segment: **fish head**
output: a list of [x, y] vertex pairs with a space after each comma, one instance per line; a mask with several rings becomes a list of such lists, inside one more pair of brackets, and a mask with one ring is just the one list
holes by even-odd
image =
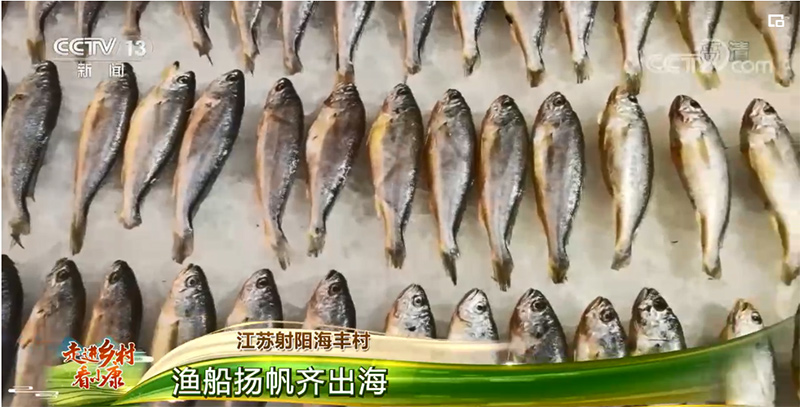
[[172, 91], [181, 92], [194, 91], [196, 84], [196, 78], [193, 71], [186, 71], [184, 72], [180, 71], [180, 63], [176, 60], [163, 72], [163, 83], [162, 88]]
[[742, 123], [742, 129], [752, 134], [761, 133], [757, 130], [770, 128], [774, 129], [784, 127], [782, 120], [773, 106], [763, 99], [757, 98], [751, 101], [746, 110], [743, 116]]
[[46, 277], [46, 287], [43, 297], [50, 298], [58, 298], [59, 302], [75, 304], [79, 307], [85, 307], [85, 291], [81, 275], [75, 263], [66, 258], [62, 258], [57, 261], [52, 269]]
[[514, 336], [516, 335], [537, 341], [541, 341], [552, 332], [560, 330], [560, 323], [551, 305], [544, 295], [540, 291], [533, 289], [528, 289], [521, 297], [515, 307], [510, 322], [510, 330]]
[[412, 284], [403, 290], [394, 303], [387, 317], [387, 332], [392, 332], [392, 334], [413, 337], [436, 338], [435, 323], [428, 298], [423, 288], [416, 284]]
[[109, 299], [115, 302], [128, 301], [135, 301], [135, 298], [138, 297], [138, 301], [141, 305], [141, 296], [136, 278], [134, 272], [125, 261], [117, 260], [112, 264], [110, 272], [106, 275], [100, 297], [104, 299]]
[[351, 82], [337, 82], [333, 90], [324, 103], [327, 106], [338, 109], [342, 109], [352, 104], [356, 103], [360, 104], [361, 102], [358, 90], [355, 84]]
[[60, 87], [59, 77], [57, 67], [52, 61], [47, 60], [33, 65], [33, 72], [24, 78], [20, 85], [21, 89], [25, 89], [29, 87], [43, 88], [54, 87]]
[[451, 117], [463, 112], [469, 112], [469, 108], [462, 94], [458, 91], [454, 89], [447, 89], [443, 96], [436, 104], [433, 111], [442, 111], [446, 116]]
[[475, 288], [465, 294], [457, 306], [456, 311], [456, 315], [458, 319], [464, 322], [470, 332], [472, 337], [477, 338], [497, 337], [497, 330], [488, 298], [482, 290]]
[[751, 303], [743, 299], [738, 299], [734, 305], [727, 318], [727, 329], [729, 338], [736, 338], [750, 334], [759, 331], [765, 327], [764, 322], [760, 313]]
[[634, 303], [632, 309], [632, 314], [631, 329], [632, 335], [641, 336], [653, 342], [651, 346], [659, 350], [673, 343], [682, 341], [683, 335], [682, 327], [677, 317], [663, 296], [655, 289], [646, 287], [641, 290]]
[[577, 330], [579, 335], [597, 340], [604, 338], [624, 338], [624, 331], [617, 312], [610, 301], [603, 297], [598, 297], [588, 305], [583, 314]]
[[514, 121], [521, 119], [522, 115], [517, 106], [513, 98], [507, 95], [501, 95], [491, 103], [486, 113], [486, 118], [501, 126]]
[[233, 96], [244, 96], [245, 79], [244, 74], [240, 69], [234, 69], [229, 71], [217, 78], [209, 84], [206, 93], [215, 98], [219, 98]]
[[206, 276], [204, 272], [200, 267], [193, 264], [189, 264], [183, 269], [179, 273], [173, 282], [171, 290], [171, 298], [176, 309], [185, 311], [187, 314], [199, 308], [205, 308], [210, 300], [213, 304], [213, 300], [210, 297], [210, 291]]
[[355, 309], [349, 291], [347, 281], [343, 275], [335, 270], [331, 270], [326, 276], [317, 286], [308, 305], [309, 309], [320, 322], [324, 325], [335, 325], [346, 322], [353, 324], [355, 323]]
[[669, 112], [670, 120], [675, 128], [698, 127], [706, 127], [710, 124], [710, 120], [706, 113], [698, 102], [689, 96], [683, 95], [677, 95], [672, 103]]
[[537, 115], [536, 122], [560, 122], [571, 119], [574, 115], [571, 105], [567, 98], [561, 92], [553, 92], [543, 102]]
[[394, 87], [385, 100], [382, 108], [384, 112], [391, 113], [400, 113], [409, 110], [418, 110], [418, 106], [410, 87], [403, 83], [399, 83]]
[[2, 257], [2, 272], [4, 273], [9, 272], [16, 273], [16, 267], [14, 261], [7, 255], [3, 254]]
[[260, 269], [252, 274], [243, 285], [238, 297], [237, 302], [246, 307], [249, 315], [260, 315], [271, 320], [282, 319], [282, 304], [278, 289], [272, 271], [268, 269]]
[[298, 94], [297, 94], [292, 82], [286, 78], [279, 78], [269, 92], [267, 98], [266, 106], [279, 106], [300, 101]]
[[608, 98], [607, 105], [616, 112], [625, 116], [643, 116], [637, 97], [634, 93], [629, 92], [627, 88], [623, 86], [618, 86], [613, 89]]

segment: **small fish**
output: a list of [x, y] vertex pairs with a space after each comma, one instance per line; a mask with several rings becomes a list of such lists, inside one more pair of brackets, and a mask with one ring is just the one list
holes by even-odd
[[532, 129], [533, 145], [533, 175], [537, 205], [537, 211], [547, 238], [549, 257], [549, 275], [555, 284], [566, 282], [570, 262], [566, 249], [572, 228], [572, 224], [579, 206], [585, 175], [584, 139], [580, 120], [563, 94], [556, 91], [545, 99], [538, 112]]
[[22, 285], [18, 271], [14, 262], [6, 255], [2, 255], [2, 368], [2, 390], [4, 393], [10, 383], [10, 375], [14, 365], [17, 349], [17, 342], [19, 338], [22, 326], [22, 317], [24, 294]]
[[658, 1], [615, 1], [614, 6], [615, 14], [614, 19], [618, 35], [622, 45], [623, 59], [623, 68], [627, 90], [630, 94], [637, 95], [640, 91], [643, 69], [641, 60], [644, 46], [649, 28], [655, 14], [658, 5]]
[[412, 202], [415, 194], [420, 162], [420, 154], [424, 146], [424, 129], [421, 112], [410, 88], [404, 84], [397, 84], [384, 101], [381, 111], [372, 126], [368, 140], [368, 148], [371, 165], [373, 183], [375, 190], [374, 198], [376, 211], [384, 226], [386, 258], [390, 266], [398, 269], [402, 268], [406, 253], [404, 238], [404, 232], [410, 216]]
[[[762, 34], [772, 56], [775, 81], [784, 87], [790, 86], [795, 76], [792, 65], [793, 56], [797, 40], [797, 36], [800, 23], [800, 4], [796, 1], [771, 1], [767, 2], [749, 1], [747, 7], [749, 19]], [[774, 15], [780, 15], [783, 23], [780, 27], [769, 23]]]
[[466, 195], [472, 183], [473, 169], [476, 160], [475, 153], [477, 142], [477, 137], [471, 111], [463, 97], [457, 90], [449, 89], [435, 105], [431, 114], [427, 128], [425, 161], [427, 165], [428, 183], [430, 191], [430, 207], [435, 219], [438, 237], [439, 252], [446, 272], [455, 286], [457, 278], [455, 261], [460, 254], [456, 238], [466, 206]]
[[714, 39], [723, 5], [723, 1], [674, 1], [673, 6], [681, 34], [690, 51], [694, 56], [696, 62], [694, 70], [702, 86], [708, 90], [719, 86], [719, 77], [713, 62], [714, 55], [711, 51], [719, 41]]
[[81, 38], [90, 38], [92, 35], [98, 21], [99, 13], [105, 2], [103, 1], [75, 1], [75, 10], [79, 31]]
[[190, 264], [179, 272], [173, 282], [169, 293], [161, 309], [155, 328], [150, 354], [156, 362], [173, 349], [187, 342], [212, 332], [216, 329], [216, 311], [213, 299], [206, 276], [201, 267]]
[[196, 79], [192, 71], [180, 71], [180, 64], [176, 61], [164, 71], [161, 82], [152, 88], [144, 98], [140, 100], [132, 116], [124, 147], [122, 173], [123, 203], [118, 217], [126, 229], [131, 229], [141, 224], [141, 207], [148, 193], [163, 171], [167, 163], [171, 159], [184, 131], [194, 99]]
[[34, 193], [39, 171], [42, 165], [50, 137], [57, 123], [62, 99], [62, 92], [58, 72], [54, 63], [47, 61], [34, 65], [33, 72], [23, 79], [8, 102], [7, 117], [3, 116], [2, 142], [3, 184], [4, 194], [11, 204], [3, 216], [8, 219], [13, 243], [21, 246], [21, 236], [30, 234], [30, 215], [27, 205], [27, 198], [34, 199]]
[[290, 264], [288, 242], [282, 228], [282, 220], [284, 212], [300, 161], [300, 155], [304, 134], [304, 114], [302, 102], [297, 94], [291, 81], [283, 77], [277, 81], [268, 95], [257, 131], [256, 158], [256, 190], [258, 200], [262, 213], [266, 241], [275, 253], [282, 269], [286, 269]]
[[308, 191], [311, 202], [311, 212], [309, 228], [309, 239], [308, 256], [317, 257], [322, 251], [325, 244], [327, 219], [345, 183], [366, 131], [365, 109], [356, 86], [349, 82], [339, 82], [325, 101], [316, 119], [309, 129], [306, 144], [306, 158], [309, 176]]
[[520, 298], [513, 312], [509, 326], [510, 343], [509, 360], [519, 363], [541, 364], [546, 363], [560, 363], [568, 361], [566, 336], [558, 318], [550, 303], [540, 291], [533, 289], [528, 289]]
[[179, 6], [182, 14], [188, 26], [190, 32], [194, 47], [198, 52], [200, 57], [206, 56], [211, 64], [213, 63], [210, 57], [210, 52], [213, 46], [207, 31], [209, 27], [209, 13], [210, 1], [180, 1]]
[[[753, 344], [752, 348], [740, 350], [736, 355], [732, 355], [726, 367], [725, 376], [726, 405], [774, 406], [776, 397], [775, 368], [774, 350], [768, 337], [764, 337]], [[753, 305], [742, 299], [738, 299], [727, 317], [727, 323], [720, 336], [722, 340], [730, 340], [756, 333], [764, 329], [765, 325], [761, 315]]]
[[187, 124], [178, 155], [178, 163], [173, 182], [173, 194], [175, 205], [173, 232], [174, 241], [172, 257], [177, 263], [181, 263], [192, 254], [194, 246], [194, 232], [193, 219], [203, 200], [208, 194], [227, 159], [239, 132], [244, 106], [245, 81], [243, 72], [235, 69], [224, 74], [209, 84], [205, 91], [195, 103]]
[[686, 349], [686, 343], [681, 323], [662, 295], [657, 290], [650, 288], [643, 288], [640, 292], [633, 305], [629, 331], [629, 351], [631, 356], [635, 356], [675, 351]]
[[479, 289], [475, 288], [466, 293], [459, 302], [451, 318], [448, 340], [463, 341], [498, 341], [499, 337], [498, 332], [489, 301], [485, 293]]
[[512, 236], [513, 229], [523, 192], [529, 152], [529, 136], [525, 119], [513, 99], [505, 94], [493, 101], [487, 111], [483, 120], [481, 129], [477, 187], [479, 196], [479, 213], [480, 221], [486, 230], [492, 254], [493, 278], [499, 285], [502, 291], [506, 291], [510, 287], [511, 275], [514, 265], [508, 246]]
[[669, 114], [671, 123], [670, 132], [670, 142], [672, 159], [684, 187], [695, 211], [700, 228], [703, 259], [703, 270], [710, 278], [719, 279], [722, 272], [719, 254], [729, 222], [731, 190], [725, 147], [715, 124], [695, 100], [685, 95], [679, 95], [673, 100]]
[[793, 139], [784, 122], [773, 107], [763, 99], [754, 99], [748, 106], [743, 116], [740, 134], [740, 150], [758, 185], [758, 191], [771, 214], [774, 225], [780, 236], [783, 247], [783, 263], [780, 280], [787, 285], [791, 285], [792, 281], [800, 275], [800, 205], [800, 158], [793, 144]]
[[569, 41], [570, 50], [578, 84], [582, 83], [590, 78], [592, 71], [588, 51], [590, 38], [595, 18], [596, 11], [599, 3], [598, 1], [560, 1], [559, 6], [563, 25]]
[[394, 303], [386, 318], [385, 329], [386, 336], [395, 336], [411, 338], [436, 338], [436, 330], [435, 321], [427, 295], [423, 288], [416, 284], [411, 284], [402, 291]]
[[306, 306], [306, 314], [302, 329], [321, 330], [327, 330], [331, 328], [356, 328], [356, 312], [345, 277], [335, 270], [330, 270], [324, 279], [319, 282]]
[[792, 367], [792, 378], [800, 400], [800, 305], [798, 309], [794, 317], [794, 342], [792, 354], [792, 359], [791, 363]]
[[27, 15], [27, 35], [26, 46], [33, 65], [44, 61], [46, 53], [44, 32], [46, 19], [59, 2], [57, 1], [25, 1], [25, 7]]
[[401, 1], [401, 13], [400, 28], [404, 38], [403, 47], [404, 68], [407, 76], [413, 75], [417, 73], [421, 70], [422, 56], [426, 40], [430, 32], [437, 1]]
[[4, 69], [0, 72], [2, 72], [2, 118], [3, 116], [4, 118], [8, 103], [8, 94], [9, 86], [6, 75]]
[[491, 1], [455, 1], [453, 4], [453, 19], [455, 27], [458, 31], [461, 38], [463, 67], [466, 76], [470, 75], [480, 66], [480, 52], [478, 42], [481, 29], [489, 9]]
[[138, 341], [142, 319], [142, 296], [134, 272], [127, 263], [121, 260], [116, 260], [111, 267], [111, 271], [107, 274], [99, 297], [94, 305], [92, 314], [83, 344], [87, 346], [95, 344], [99, 346], [106, 337], [117, 343], [124, 344]]
[[[58, 259], [53, 269], [46, 275], [44, 291], [34, 306], [19, 338], [14, 386], [29, 386], [34, 389], [45, 389], [48, 367], [63, 363], [60, 349], [65, 341], [70, 340], [78, 341], [83, 324], [86, 305], [85, 290], [81, 275], [74, 263], [66, 258]], [[37, 397], [34, 392], [22, 392], [14, 395], [10, 405], [14, 407], [33, 407], [46, 405], [45, 399]]]
[[263, 10], [263, 1], [232, 1], [232, 18], [238, 29], [239, 38], [240, 37], [245, 69], [252, 74], [254, 70], [254, 60], [259, 53], [259, 42], [260, 22]]
[[616, 233], [615, 249], [611, 269], [618, 270], [629, 265], [631, 256], [631, 249], [636, 233], [647, 210], [652, 191], [652, 185], [654, 168], [653, 159], [653, 151], [648, 123], [636, 97], [622, 86], [617, 86], [610, 94], [605, 108], [600, 119], [599, 141], [603, 176], [606, 186], [614, 201], [614, 221]]
[[87, 225], [87, 219], [91, 203], [114, 165], [118, 155], [124, 144], [132, 115], [137, 103], [139, 94], [136, 77], [130, 64], [123, 63], [123, 75], [118, 78], [112, 78], [100, 82], [96, 88], [94, 96], [85, 113], [81, 130], [74, 176], [73, 210], [70, 237], [71, 251], [73, 255], [79, 253], [83, 246]]
[[336, 66], [337, 76], [339, 81], [353, 82], [355, 73], [354, 68], [355, 53], [366, 24], [370, 17], [374, 6], [375, 1], [335, 1], [334, 35], [336, 43]]
[[150, 1], [127, 1], [125, 5], [125, 16], [123, 28], [123, 34], [128, 40], [136, 41], [141, 38], [140, 19]]
[[232, 310], [226, 322], [226, 327], [250, 322], [268, 322], [267, 327], [282, 328], [284, 316], [281, 299], [272, 271], [268, 269], [260, 269], [252, 274], [242, 286]]
[[523, 55], [530, 87], [536, 87], [541, 84], [545, 73], [545, 66], [542, 56], [550, 9], [547, 1], [503, 1], [506, 19], [510, 25], [513, 39], [520, 47]]
[[303, 68], [299, 55], [300, 46], [308, 23], [316, 8], [318, 1], [281, 1], [281, 8], [280, 23], [283, 39], [283, 61], [286, 74], [291, 75], [301, 72]]
[[628, 356], [626, 345], [627, 338], [617, 313], [609, 299], [598, 297], [589, 304], [583, 313], [575, 334], [574, 345], [574, 361], [586, 361], [621, 358]]

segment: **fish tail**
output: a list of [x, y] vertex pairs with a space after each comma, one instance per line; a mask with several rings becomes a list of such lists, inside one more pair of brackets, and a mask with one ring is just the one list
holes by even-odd
[[287, 52], [284, 56], [284, 64], [285, 70], [287, 75], [293, 75], [298, 73], [302, 71], [303, 67], [299, 57], [296, 53], [291, 52]]
[[173, 232], [173, 245], [172, 256], [173, 260], [179, 264], [182, 264], [184, 260], [192, 254], [194, 245], [194, 236], [193, 229], [189, 228], [186, 228], [179, 232]]
[[409, 59], [407, 58], [405, 62], [406, 73], [408, 77], [409, 76], [414, 75], [420, 72], [421, 68], [421, 66], [420, 62], [415, 60], [416, 59]]
[[355, 77], [354, 68], [352, 65], [346, 65], [341, 69], [337, 70], [337, 82], [342, 83], [354, 83], [354, 75]]
[[389, 208], [385, 207], [384, 202], [376, 197], [375, 203], [378, 216], [384, 223], [385, 241], [385, 252], [387, 260], [390, 266], [396, 269], [401, 269], [405, 259], [406, 253], [403, 230], [404, 226], [400, 217]]
[[493, 257], [492, 261], [493, 265], [493, 279], [498, 283], [500, 288], [503, 292], [507, 291], [510, 286], [511, 280], [511, 274], [514, 267], [514, 263], [508, 248], [504, 246], [498, 255]]
[[444, 249], [440, 250], [441, 257], [446, 273], [450, 278], [454, 285], [457, 285], [457, 274], [456, 261], [460, 254], [458, 247], [453, 247], [449, 249]]
[[119, 215], [119, 219], [125, 229], [132, 229], [140, 225], [142, 222], [140, 210], [138, 207], [132, 204], [125, 203]]
[[139, 40], [141, 36], [141, 31], [139, 27], [134, 24], [130, 22], [126, 22], [125, 26], [123, 28], [123, 34], [128, 40], [135, 41]]
[[794, 280], [800, 275], [800, 265], [792, 264], [788, 262], [784, 262], [781, 273], [781, 281], [787, 286], [791, 285]]
[[707, 219], [702, 215], [700, 216], [701, 246], [703, 257], [703, 272], [707, 274], [712, 279], [719, 279], [721, 276], [721, 266], [719, 256], [719, 246], [712, 241]]
[[21, 236], [30, 234], [30, 221], [29, 216], [24, 215], [11, 220], [9, 224], [11, 231], [11, 239], [12, 237], [11, 247], [17, 245], [24, 249], [24, 247], [21, 242]]
[[697, 65], [696, 73], [700, 82], [704, 89], [708, 90], [713, 89], [719, 86], [720, 80], [716, 69], [712, 63], [708, 62], [698, 61]]
[[708, 275], [712, 279], [719, 279], [721, 276], [721, 265], [719, 260], [717, 257], [716, 261], [709, 263], [704, 261], [702, 268], [704, 273]]
[[795, 74], [790, 64], [785, 64], [784, 68], [779, 68], [774, 70], [775, 81], [779, 84], [784, 87], [789, 87], [793, 83]]
[[535, 87], [539, 86], [542, 82], [544, 77], [544, 69], [527, 69], [527, 76], [530, 86], [531, 87]]
[[254, 69], [255, 63], [254, 61], [255, 55], [251, 55], [245, 54], [243, 55], [244, 59], [244, 62], [245, 68], [248, 72], [252, 74], [254, 73]]
[[620, 270], [626, 267], [630, 264], [631, 258], [631, 250], [630, 246], [623, 248], [617, 248], [614, 254], [611, 267], [614, 270]]
[[81, 210], [74, 212], [70, 232], [70, 245], [72, 254], [75, 255], [79, 253], [82, 249], [86, 232], [87, 224], [86, 213]]
[[463, 63], [464, 68], [465, 76], [469, 76], [480, 66], [481, 58], [480, 51], [476, 48], [473, 52], [465, 53], [463, 57], [464, 65]]
[[309, 231], [309, 245], [307, 253], [309, 257], [318, 257], [321, 253], [324, 248], [326, 239], [326, 226], [322, 223], [315, 226], [312, 226]]
[[386, 255], [387, 259], [392, 267], [396, 269], [402, 269], [406, 255], [406, 250], [404, 242], [402, 236], [396, 236], [390, 239], [392, 241], [387, 242], [386, 251]]
[[571, 263], [565, 252], [554, 257], [552, 255], [549, 261], [549, 273], [552, 280], [555, 284], [559, 284], [563, 283], [567, 281], [567, 272]]
[[30, 55], [32, 64], [38, 63], [44, 60], [45, 56], [45, 45], [43, 36], [39, 33], [34, 40], [28, 39], [26, 43], [29, 55]]
[[200, 41], [195, 41], [193, 44], [195, 48], [198, 52], [200, 57], [205, 56], [213, 66], [213, 62], [210, 56], [210, 51], [212, 48], [212, 44], [209, 39], [204, 39]]
[[281, 268], [285, 271], [291, 263], [290, 261], [288, 240], [282, 230], [279, 230], [277, 234], [276, 238], [273, 244], [271, 245], [273, 250], [275, 253]]
[[578, 61], [574, 61], [574, 68], [576, 75], [577, 83], [580, 84], [589, 79], [591, 75], [592, 71], [590, 61], [588, 56], [584, 56]]

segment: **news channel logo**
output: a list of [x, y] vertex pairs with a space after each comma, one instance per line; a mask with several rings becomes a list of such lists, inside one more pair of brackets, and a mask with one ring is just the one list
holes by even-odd
[[53, 59], [82, 60], [125, 62], [140, 60], [146, 57], [152, 50], [149, 42], [142, 40], [120, 40], [114, 37], [103, 38], [99, 37], [71, 38], [65, 37], [56, 39], [53, 43], [53, 50], [57, 57]]

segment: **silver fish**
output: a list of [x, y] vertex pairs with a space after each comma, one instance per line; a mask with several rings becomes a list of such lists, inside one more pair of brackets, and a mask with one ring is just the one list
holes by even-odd
[[633, 305], [629, 331], [629, 351], [631, 356], [635, 356], [675, 351], [686, 349], [686, 343], [681, 323], [662, 295], [657, 290], [645, 287], [640, 292]]
[[[83, 325], [86, 302], [85, 290], [80, 272], [72, 261], [64, 258], [58, 260], [50, 273], [46, 275], [45, 289], [34, 306], [19, 338], [14, 386], [26, 386], [36, 389], [45, 389], [48, 367], [63, 363], [60, 349], [65, 340], [78, 341], [81, 329]], [[36, 396], [34, 392], [21, 392], [14, 395], [11, 406], [19, 407], [46, 406], [45, 399]]]
[[308, 191], [311, 201], [311, 212], [309, 228], [309, 239], [308, 256], [318, 257], [325, 245], [327, 219], [345, 183], [365, 133], [365, 110], [356, 86], [348, 82], [339, 82], [325, 101], [316, 119], [309, 129], [306, 145], [306, 158], [309, 176]]
[[[796, 1], [771, 1], [767, 2], [749, 1], [747, 5], [748, 15], [752, 23], [762, 34], [772, 56], [774, 71], [775, 81], [785, 87], [790, 86], [795, 76], [792, 65], [792, 61], [797, 39], [798, 30], [800, 26], [800, 4]], [[781, 16], [782, 25], [770, 24], [771, 19], [776, 15]]]
[[96, 88], [94, 96], [87, 109], [83, 120], [78, 147], [73, 196], [73, 210], [70, 237], [71, 251], [73, 255], [81, 251], [85, 237], [89, 210], [93, 200], [116, 161], [118, 155], [124, 144], [131, 117], [136, 106], [139, 94], [136, 77], [130, 64], [123, 63], [123, 73], [121, 77], [101, 81]]
[[579, 206], [585, 176], [584, 139], [580, 121], [564, 94], [554, 92], [544, 100], [538, 112], [532, 129], [533, 145], [533, 175], [538, 214], [547, 238], [549, 258], [549, 271], [552, 281], [557, 284], [566, 281], [570, 263], [566, 249], [572, 228], [572, 223]]
[[260, 23], [264, 5], [262, 1], [232, 1], [232, 17], [237, 28], [241, 43], [245, 69], [252, 74], [254, 70], [254, 60], [259, 53], [259, 43]]
[[318, 1], [281, 1], [281, 11], [280, 22], [283, 39], [283, 61], [285, 69], [287, 75], [291, 75], [301, 72], [303, 68], [299, 55], [300, 46], [308, 23], [316, 8]]
[[411, 284], [403, 290], [395, 301], [391, 309], [387, 315], [385, 325], [385, 334], [388, 336], [396, 336], [412, 338], [436, 338], [436, 331], [435, 320], [426, 293], [422, 287], [416, 284]]
[[477, 137], [471, 110], [460, 93], [453, 89], [449, 89], [433, 108], [427, 127], [425, 161], [427, 165], [428, 184], [430, 191], [430, 207], [436, 222], [439, 251], [446, 272], [455, 285], [457, 277], [455, 262], [460, 253], [456, 238], [466, 206], [466, 195], [472, 183], [473, 167], [476, 159], [475, 154]]
[[325, 330], [332, 328], [356, 328], [356, 312], [345, 277], [340, 273], [334, 270], [330, 270], [324, 279], [319, 282], [306, 306], [306, 314], [302, 329]]
[[278, 328], [282, 327], [283, 313], [281, 298], [272, 273], [270, 269], [260, 269], [252, 274], [243, 285], [239, 293], [233, 308], [226, 322], [226, 327], [250, 322], [268, 322], [267, 326]]
[[384, 226], [386, 259], [391, 266], [398, 269], [402, 268], [406, 253], [404, 232], [410, 216], [412, 202], [415, 194], [420, 162], [420, 154], [424, 146], [424, 130], [421, 113], [411, 89], [406, 84], [397, 84], [383, 102], [381, 111], [372, 126], [368, 140], [368, 148], [371, 165], [373, 183], [375, 190], [374, 198], [376, 211]]
[[679, 95], [673, 101], [669, 114], [671, 123], [670, 132], [671, 155], [680, 178], [695, 211], [700, 228], [703, 259], [703, 271], [711, 278], [720, 278], [722, 272], [719, 254], [729, 222], [731, 190], [725, 147], [715, 124], [695, 100], [685, 95]]
[[[732, 355], [728, 361], [725, 372], [725, 383], [726, 405], [774, 406], [776, 398], [775, 365], [774, 351], [769, 338], [765, 337], [753, 344], [752, 348], [739, 350], [736, 355]], [[722, 340], [730, 340], [756, 333], [764, 329], [765, 325], [761, 315], [753, 305], [742, 299], [738, 299], [728, 315], [726, 325], [720, 336]]]
[[615, 15], [614, 19], [618, 35], [622, 45], [623, 59], [623, 69], [625, 76], [627, 91], [636, 96], [640, 90], [643, 71], [642, 62], [642, 54], [648, 31], [658, 5], [658, 1], [616, 1], [614, 5], [615, 9]]
[[105, 338], [109, 338], [120, 345], [138, 341], [142, 318], [142, 296], [134, 272], [126, 262], [118, 260], [111, 265], [111, 271], [107, 274], [99, 297], [95, 303], [84, 341], [85, 346], [102, 343]]
[[404, 68], [407, 76], [413, 75], [417, 73], [421, 70], [422, 56], [426, 40], [429, 34], [437, 1], [401, 1], [401, 15], [400, 28], [404, 36], [403, 47]]
[[463, 67], [466, 76], [470, 75], [480, 66], [480, 53], [478, 40], [482, 26], [486, 18], [491, 2], [487, 1], [453, 1], [453, 18], [455, 27], [458, 31], [461, 38]]
[[302, 103], [291, 81], [283, 77], [277, 81], [268, 95], [257, 131], [256, 158], [256, 189], [259, 205], [262, 210], [265, 238], [275, 253], [282, 269], [286, 269], [290, 263], [288, 242], [282, 228], [282, 220], [284, 212], [300, 161], [304, 127], [304, 115]]
[[684, 40], [695, 59], [695, 66], [694, 70], [702, 86], [706, 89], [716, 88], [719, 84], [719, 77], [713, 62], [715, 53], [711, 52], [717, 42], [714, 38], [723, 5], [723, 1], [674, 1], [673, 5], [678, 25]]
[[780, 278], [788, 286], [800, 273], [800, 205], [800, 158], [793, 144], [793, 139], [785, 124], [772, 105], [762, 99], [754, 99], [748, 106], [743, 116], [740, 134], [740, 148], [746, 163], [757, 182], [759, 194], [770, 212], [773, 220], [773, 224], [778, 232], [783, 245], [783, 264]]
[[533, 289], [528, 289], [520, 298], [513, 312], [509, 326], [510, 343], [509, 360], [519, 363], [531, 363], [535, 364], [548, 363], [560, 363], [568, 361], [566, 336], [558, 318], [550, 303], [540, 291]]
[[82, 38], [87, 38], [91, 37], [98, 21], [99, 13], [105, 2], [103, 1], [75, 1], [75, 11], [77, 18], [79, 32]]
[[451, 318], [448, 336], [447, 340], [466, 341], [498, 341], [499, 337], [496, 325], [488, 298], [484, 292], [475, 288], [466, 293], [459, 302]]
[[4, 194], [11, 204], [4, 216], [8, 219], [12, 241], [21, 246], [21, 236], [30, 234], [30, 215], [27, 205], [27, 198], [33, 199], [39, 171], [42, 165], [51, 134], [57, 123], [62, 99], [62, 91], [56, 66], [50, 60], [34, 65], [32, 73], [26, 76], [18, 86], [9, 101], [6, 114], [3, 118], [2, 141], [3, 184]]
[[599, 2], [597, 1], [560, 1], [559, 6], [563, 25], [569, 41], [570, 50], [576, 76], [577, 83], [582, 83], [590, 78], [592, 71], [588, 51], [591, 34], [593, 27], [596, 12]]
[[525, 119], [513, 99], [505, 94], [495, 99], [487, 110], [481, 128], [477, 187], [479, 196], [479, 212], [480, 220], [487, 233], [492, 255], [493, 279], [499, 284], [501, 291], [506, 291], [510, 286], [514, 263], [508, 247], [522, 196], [526, 176], [529, 151], [529, 136]]
[[647, 210], [652, 191], [653, 169], [653, 151], [648, 123], [636, 97], [622, 86], [617, 86], [610, 94], [605, 108], [600, 119], [599, 140], [603, 176], [606, 186], [614, 201], [614, 221], [616, 233], [615, 250], [612, 262], [612, 269], [618, 270], [630, 264], [631, 249], [636, 233]]
[[542, 55], [547, 28], [547, 23], [551, 6], [546, 1], [503, 1], [507, 21], [511, 27], [512, 37], [521, 49], [526, 67], [528, 81], [531, 87], [536, 87], [541, 84], [545, 73], [545, 66]]
[[10, 383], [10, 375], [14, 365], [17, 349], [17, 344], [20, 334], [22, 326], [22, 317], [24, 294], [22, 285], [18, 271], [14, 262], [6, 255], [2, 255], [2, 388], [0, 390], [5, 391]]
[[337, 76], [339, 81], [353, 82], [355, 73], [354, 68], [355, 53], [365, 26], [371, 15], [375, 2], [373, 1], [336, 1], [335, 10], [334, 31], [334, 35], [336, 43], [336, 66]]
[[178, 163], [173, 182], [173, 194], [175, 205], [173, 232], [174, 242], [172, 256], [174, 261], [181, 263], [192, 254], [194, 246], [194, 234], [193, 219], [203, 200], [207, 196], [226, 161], [239, 132], [244, 106], [245, 80], [242, 71], [235, 69], [224, 74], [212, 82], [194, 104], [182, 141], [178, 156]]
[[181, 1], [179, 4], [180, 10], [188, 26], [194, 47], [198, 52], [200, 57], [206, 56], [211, 63], [210, 52], [213, 46], [207, 31], [209, 27], [209, 13], [210, 1]]
[[57, 1], [25, 1], [25, 7], [27, 15], [27, 33], [26, 46], [33, 65], [44, 61], [45, 57], [45, 40], [44, 36], [45, 20], [59, 2]]
[[125, 5], [125, 18], [123, 28], [123, 34], [128, 40], [136, 41], [141, 38], [140, 19], [150, 1], [127, 1]]
[[574, 342], [574, 361], [586, 361], [621, 358], [628, 356], [626, 344], [627, 338], [617, 313], [609, 299], [598, 297], [591, 302], [582, 315], [580, 322], [576, 330]]

